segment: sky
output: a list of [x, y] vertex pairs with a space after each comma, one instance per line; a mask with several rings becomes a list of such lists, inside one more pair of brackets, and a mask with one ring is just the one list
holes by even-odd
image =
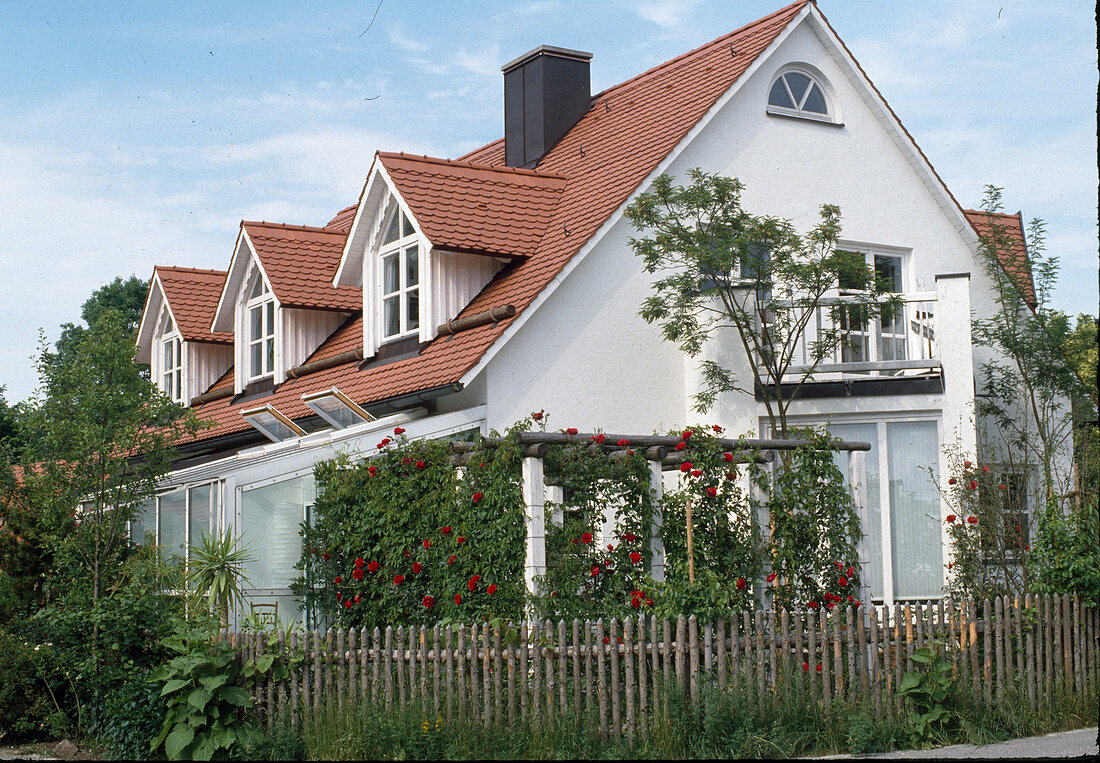
[[[41, 335], [53, 342], [63, 322], [80, 322], [80, 306], [94, 290], [120, 276], [148, 278], [157, 264], [226, 269], [242, 218], [319, 225], [357, 199], [375, 150], [398, 150], [453, 158], [503, 135], [503, 64], [542, 43], [590, 51], [593, 94], [780, 8], [783, 0], [565, 0], [424, 2], [393, 0], [350, 2], [80, 2], [76, 0], [0, 0], [0, 384], [9, 403], [28, 398], [37, 385], [33, 362]], [[1047, 249], [1062, 265], [1052, 305], [1071, 314], [1098, 311], [1096, 28], [1091, 4], [1080, 0], [883, 2], [866, 0], [820, 0], [819, 6], [963, 207], [979, 207], [986, 183], [1004, 187], [1004, 210], [1046, 220]]]

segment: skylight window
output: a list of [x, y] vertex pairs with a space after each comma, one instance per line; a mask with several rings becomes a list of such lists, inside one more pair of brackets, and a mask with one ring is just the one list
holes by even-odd
[[247, 422], [274, 442], [279, 442], [304, 435], [305, 431], [271, 405], [265, 406], [242, 411], [242, 416]]
[[307, 394], [302, 397], [304, 403], [334, 427], [340, 429], [358, 424], [375, 420], [375, 418], [334, 387], [328, 390]]
[[803, 117], [820, 121], [834, 121], [831, 113], [823, 86], [813, 75], [800, 69], [791, 69], [782, 73], [775, 79], [769, 92], [767, 109], [769, 113]]

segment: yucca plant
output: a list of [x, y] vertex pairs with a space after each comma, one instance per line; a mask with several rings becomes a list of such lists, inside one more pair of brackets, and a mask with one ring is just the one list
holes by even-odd
[[218, 615], [222, 629], [228, 626], [230, 609], [244, 602], [242, 590], [249, 581], [243, 565], [254, 561], [254, 557], [246, 547], [240, 546], [230, 527], [214, 534], [204, 534], [197, 545], [192, 545], [189, 565], [188, 580], [189, 587], [197, 597], [206, 599], [209, 611]]

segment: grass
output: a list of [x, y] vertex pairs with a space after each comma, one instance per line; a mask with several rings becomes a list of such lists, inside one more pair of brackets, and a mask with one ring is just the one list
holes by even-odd
[[[552, 714], [484, 727], [476, 718], [423, 715], [417, 710], [386, 709], [359, 703], [317, 711], [304, 718], [296, 730], [281, 724], [258, 746], [241, 752], [245, 759], [333, 760], [372, 759], [560, 759], [781, 758], [842, 753], [864, 754], [910, 748], [911, 739], [904, 715], [890, 711], [879, 719], [864, 704], [835, 702], [824, 707], [794, 684], [768, 695], [764, 704], [759, 704], [754, 690], [720, 689], [705, 682], [699, 699], [692, 704], [666, 686], [667, 707], [633, 740], [616, 741], [600, 738], [598, 717]], [[955, 695], [951, 721], [931, 739], [934, 746], [964, 742], [983, 744], [1096, 724], [1097, 698], [1062, 695], [1033, 713], [1025, 698], [1014, 695], [991, 708], [961, 692]]]

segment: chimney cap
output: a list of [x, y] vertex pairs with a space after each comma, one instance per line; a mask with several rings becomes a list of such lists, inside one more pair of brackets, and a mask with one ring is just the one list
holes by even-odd
[[501, 66], [502, 72], [507, 73], [539, 55], [549, 55], [561, 58], [587, 62], [593, 57], [592, 53], [547, 45], [542, 45]]

